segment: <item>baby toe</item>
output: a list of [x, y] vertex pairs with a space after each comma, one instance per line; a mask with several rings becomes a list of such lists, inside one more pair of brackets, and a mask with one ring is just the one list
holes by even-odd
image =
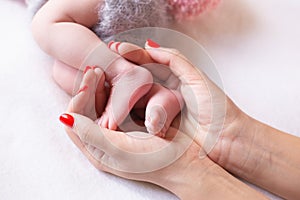
[[154, 106], [149, 109], [151, 111], [148, 113], [146, 113], [146, 118], [145, 125], [149, 133], [155, 135], [159, 133], [164, 129], [167, 119], [167, 114], [165, 109], [160, 105], [155, 105], [157, 106]]

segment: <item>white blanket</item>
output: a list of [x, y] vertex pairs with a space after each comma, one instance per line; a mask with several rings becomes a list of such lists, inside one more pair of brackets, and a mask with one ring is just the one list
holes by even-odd
[[[29, 27], [29, 19], [26, 14], [26, 9], [19, 1], [1, 0], [0, 7], [1, 29], [0, 36], [1, 40], [0, 47], [1, 58], [0, 87], [1, 94], [0, 103], [0, 198], [8, 200], [23, 199], [166, 199], [178, 199], [163, 189], [149, 184], [125, 180], [96, 170], [71, 142], [64, 132], [63, 127], [58, 120], [59, 115], [64, 112], [70, 98], [54, 82], [51, 77], [51, 70], [52, 60], [40, 50], [31, 37]], [[298, 24], [300, 3], [298, 0], [275, 0], [253, 1], [224, 0], [224, 4], [208, 16], [206, 21], [199, 21], [200, 30], [189, 33], [204, 45], [216, 63], [226, 91], [233, 100], [245, 111], [252, 116], [273, 126], [284, 131], [300, 136], [300, 55], [300, 28]], [[257, 188], [273, 199], [278, 198]]]

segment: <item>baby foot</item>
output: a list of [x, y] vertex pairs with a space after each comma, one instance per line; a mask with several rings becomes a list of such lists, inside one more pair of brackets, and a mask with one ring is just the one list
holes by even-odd
[[[149, 71], [151, 72], [156, 82], [163, 84], [165, 87], [157, 84], [152, 87], [151, 91], [136, 104], [136, 108], [146, 108], [146, 115], [144, 123], [146, 127], [148, 132], [154, 135], [164, 137], [173, 120], [180, 111], [184, 104], [183, 98], [179, 92], [174, 89], [177, 89], [180, 82], [178, 78], [173, 74], [169, 68], [161, 65], [155, 64], [155, 62], [148, 53], [147, 51], [140, 47], [130, 43], [122, 42], [116, 42], [112, 41], [107, 45], [110, 49], [130, 61], [141, 65]], [[151, 42], [149, 39], [147, 43]]]
[[[151, 73], [145, 69], [141, 67], [136, 66], [134, 67], [130, 66], [130, 69], [114, 78], [112, 82], [112, 86], [109, 99], [106, 107], [105, 111], [99, 121], [99, 125], [104, 128], [107, 128], [112, 130], [116, 130], [118, 126], [122, 123], [129, 113], [137, 101], [145, 95], [150, 89], [153, 83], [153, 79]], [[127, 66], [123, 66], [124, 68]]]
[[[101, 69], [93, 67], [86, 67], [85, 73], [82, 80], [79, 91], [77, 93], [73, 98], [69, 105], [67, 110], [68, 112], [72, 112], [84, 115], [94, 120], [98, 119], [97, 118], [97, 113], [101, 114], [105, 105], [106, 95], [104, 85], [105, 79], [104, 74]], [[96, 101], [98, 105], [96, 108]], [[103, 102], [100, 105], [99, 102]]]
[[145, 98], [147, 103], [146, 109], [145, 120], [145, 125], [149, 133], [161, 137], [165, 137], [165, 133], [166, 133], [175, 117], [177, 116], [184, 104], [182, 97], [178, 91], [170, 90], [160, 85], [155, 84]]

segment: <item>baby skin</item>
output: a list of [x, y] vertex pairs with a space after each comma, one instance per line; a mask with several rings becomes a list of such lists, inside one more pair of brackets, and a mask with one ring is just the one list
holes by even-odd
[[[105, 73], [105, 80], [110, 84], [110, 92], [105, 109], [102, 107], [103, 103], [106, 99], [103, 92], [94, 100], [98, 115], [102, 115], [99, 121], [100, 126], [114, 130], [121, 124], [135, 105], [142, 105], [146, 107], [145, 118], [145, 125], [148, 131], [152, 134], [163, 136], [166, 131], [175, 117], [181, 111], [182, 99], [173, 92], [159, 85], [153, 83], [153, 78], [151, 73], [146, 69], [127, 61], [119, 55], [110, 50], [98, 37], [91, 29], [98, 21], [98, 14], [96, 10], [101, 0], [80, 1], [68, 0], [50, 0], [38, 11], [33, 20], [32, 25], [33, 36], [41, 48], [47, 53], [56, 59], [53, 68], [53, 77], [62, 88], [70, 94], [74, 92], [75, 82], [81, 72], [96, 69], [89, 67], [84, 70], [84, 66], [95, 66]], [[87, 84], [80, 87], [79, 93], [88, 90], [97, 90], [90, 84], [90, 81], [86, 81]], [[89, 97], [94, 99], [96, 97]]]
[[[180, 106], [176, 96], [175, 92], [168, 89], [158, 84], [153, 84], [149, 92], [144, 96], [135, 104], [134, 109], [142, 110], [146, 107], [145, 120], [145, 125], [149, 133], [162, 137], [164, 137], [164, 135], [167, 131], [172, 121], [178, 113], [176, 106]], [[99, 68], [87, 68], [85, 72], [79, 89], [68, 109], [71, 112], [81, 113], [85, 113], [87, 116], [96, 121], [96, 119], [102, 127], [103, 121], [107, 121], [105, 114], [103, 114], [98, 120], [97, 115], [99, 108], [99, 104], [102, 108], [105, 101], [106, 96], [105, 81], [105, 73]]]

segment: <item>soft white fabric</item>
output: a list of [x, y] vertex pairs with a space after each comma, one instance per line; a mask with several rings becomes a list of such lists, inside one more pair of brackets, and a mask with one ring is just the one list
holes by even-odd
[[37, 12], [48, 0], [25, 0], [26, 4], [28, 7], [29, 11], [33, 14]]
[[[178, 199], [173, 195], [158, 187], [148, 184], [125, 180], [96, 170], [71, 142], [64, 132], [63, 127], [58, 120], [59, 115], [64, 111], [70, 98], [53, 81], [51, 77], [51, 70], [52, 60], [40, 50], [31, 37], [29, 29], [29, 20], [26, 16], [25, 8], [19, 1], [1, 0], [0, 13], [2, 30], [0, 34], [1, 42], [0, 50], [1, 56], [0, 89], [1, 93], [0, 106], [0, 199], [12, 200], [19, 199], [113, 199]], [[298, 25], [300, 2], [296, 0], [266, 0], [262, 1], [244, 0], [227, 0], [222, 6], [208, 16], [206, 21], [199, 20], [200, 30], [195, 30], [187, 24], [185, 29], [189, 29], [192, 35], [202, 43], [213, 57], [223, 81], [225, 90], [240, 107], [252, 116], [280, 129], [300, 136], [300, 109], [298, 105], [300, 101], [300, 56], [300, 29]], [[273, 195], [268, 194], [271, 198], [276, 199]]]

